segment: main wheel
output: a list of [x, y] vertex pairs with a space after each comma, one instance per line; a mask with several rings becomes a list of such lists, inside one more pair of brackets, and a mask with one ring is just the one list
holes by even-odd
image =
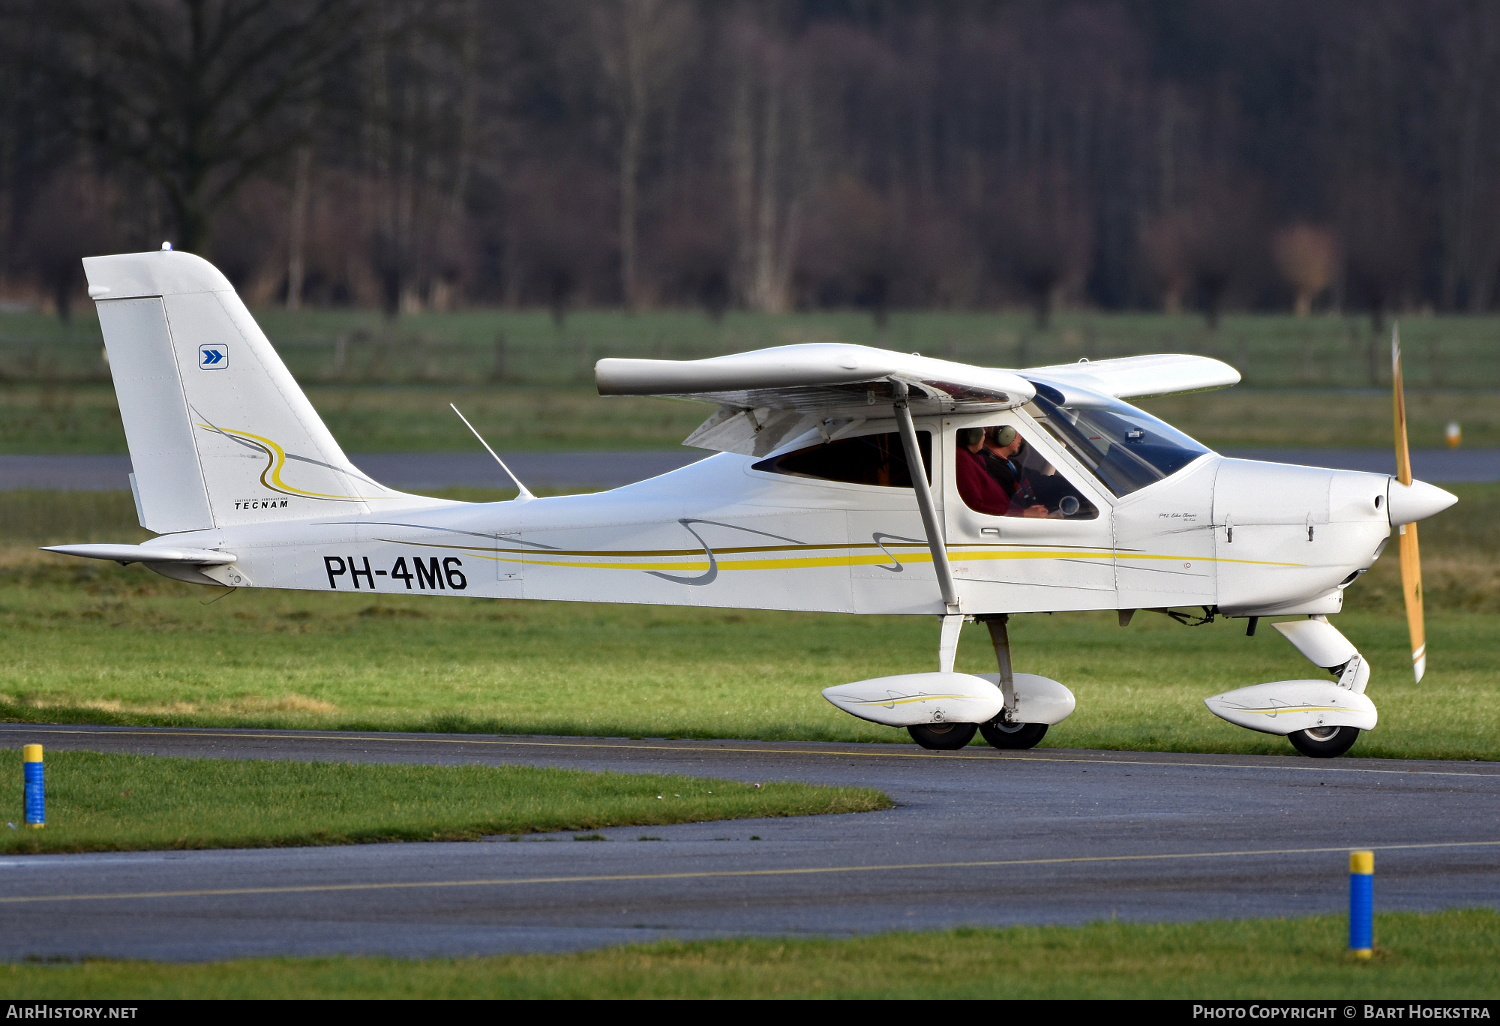
[[978, 727], [975, 723], [935, 723], [922, 725], [912, 725], [907, 728], [914, 741], [922, 747], [931, 750], [958, 750], [970, 744]]
[[1048, 724], [1040, 723], [1007, 723], [998, 718], [979, 726], [979, 730], [987, 742], [993, 747], [1000, 749], [1016, 750], [1033, 748], [1042, 740], [1048, 729]]
[[1312, 758], [1334, 758], [1347, 752], [1357, 739], [1360, 733], [1358, 728], [1347, 726], [1326, 726], [1297, 731], [1287, 735], [1289, 741], [1301, 753]]

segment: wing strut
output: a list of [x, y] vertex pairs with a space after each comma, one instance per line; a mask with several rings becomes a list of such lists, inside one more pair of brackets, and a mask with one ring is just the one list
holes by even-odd
[[[896, 386], [901, 399], [893, 407], [899, 426], [907, 464], [916, 495], [946, 612], [950, 615], [959, 613], [959, 603], [942, 534], [911, 414], [906, 400], [907, 390], [905, 382], [897, 381]], [[934, 450], [938, 441], [934, 438]]]

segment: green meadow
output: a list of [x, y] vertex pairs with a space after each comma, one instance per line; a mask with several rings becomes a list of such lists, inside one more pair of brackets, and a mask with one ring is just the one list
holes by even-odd
[[[1245, 383], [1228, 391], [1152, 401], [1147, 406], [1211, 446], [1336, 446], [1384, 448], [1390, 444], [1388, 335], [1358, 317], [1227, 316], [1216, 331], [1190, 315], [1070, 313], [1040, 331], [1026, 314], [1000, 313], [896, 312], [883, 329], [859, 312], [837, 311], [766, 315], [732, 312], [718, 322], [692, 311], [579, 311], [559, 326], [541, 311], [481, 310], [405, 316], [389, 323], [370, 310], [257, 310], [269, 338], [348, 452], [471, 450], [476, 444], [447, 406], [454, 401], [497, 449], [659, 449], [677, 445], [709, 412], [702, 404], [631, 398], [601, 399], [592, 388], [594, 361], [609, 356], [688, 359], [798, 342], [849, 341], [986, 365], [1023, 366], [1159, 352], [1197, 353], [1226, 360], [1241, 371]], [[0, 453], [91, 453], [126, 451], [97, 321], [84, 309], [68, 326], [46, 315], [0, 314]], [[1449, 421], [1461, 423], [1466, 445], [1500, 447], [1500, 317], [1426, 317], [1402, 321], [1413, 446], [1440, 446]]]
[[886, 934], [850, 939], [747, 939], [618, 947], [572, 954], [405, 961], [387, 958], [252, 959], [203, 964], [90, 961], [73, 964], [13, 964], [0, 967], [0, 996], [7, 999], [344, 998], [555, 998], [1168, 999], [1494, 1000], [1500, 992], [1493, 966], [1500, 955], [1500, 914], [1490, 910], [1456, 910], [1430, 914], [1386, 913], [1376, 917], [1376, 957], [1362, 962], [1346, 954], [1343, 917], [1153, 924], [1102, 922], [1080, 927], [1025, 927]]
[[[47, 542], [138, 538], [128, 495], [0, 492], [0, 625], [7, 657], [0, 669], [0, 716], [11, 720], [867, 741], [906, 741], [906, 733], [859, 721], [832, 708], [818, 693], [827, 685], [935, 666], [937, 623], [926, 617], [878, 617], [241, 590], [229, 593], [172, 582], [139, 568], [64, 559], [29, 548]], [[1500, 485], [1463, 485], [1460, 505], [1422, 525], [1428, 608], [1429, 671], [1420, 686], [1412, 681], [1395, 561], [1389, 554], [1352, 587], [1339, 626], [1370, 658], [1381, 725], [1357, 742], [1355, 756], [1500, 759], [1500, 715], [1494, 653], [1500, 649]], [[1012, 622], [1017, 668], [1062, 680], [1079, 696], [1078, 712], [1047, 734], [1045, 746], [1290, 754], [1284, 740], [1235, 728], [1206, 712], [1202, 698], [1248, 683], [1308, 676], [1315, 670], [1264, 623], [1256, 638], [1245, 638], [1243, 620], [1190, 628], [1144, 611], [1122, 630], [1112, 614], [1030, 615]], [[994, 659], [981, 629], [969, 627], [960, 648], [958, 669], [985, 672]]]
[[[475, 840], [482, 836], [593, 830], [618, 826], [657, 826], [682, 822], [867, 811], [891, 806], [890, 800], [875, 790], [774, 782], [762, 786], [697, 777], [589, 772], [519, 766], [448, 766], [171, 758], [52, 750], [46, 756], [49, 823], [40, 829], [0, 827], [0, 853], [324, 845], [393, 841]], [[9, 791], [0, 802], [0, 824], [21, 822], [20, 794]], [[0, 777], [19, 779], [20, 752], [0, 749]], [[584, 834], [579, 840], [600, 840], [598, 834]]]

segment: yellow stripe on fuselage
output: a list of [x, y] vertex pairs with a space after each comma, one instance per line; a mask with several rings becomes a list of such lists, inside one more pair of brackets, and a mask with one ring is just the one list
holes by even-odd
[[286, 463], [287, 455], [284, 449], [272, 439], [241, 430], [224, 428], [206, 424], [198, 424], [200, 428], [250, 440], [263, 448], [270, 460], [269, 466], [260, 474], [261, 483], [270, 490], [297, 496], [323, 499], [353, 501], [365, 501], [370, 497], [316, 493], [296, 488], [286, 483], [281, 477], [281, 472]]
[[[908, 552], [898, 553], [872, 552], [865, 554], [844, 554], [820, 556], [789, 556], [752, 559], [718, 559], [719, 570], [777, 570], [900, 564], [927, 564], [932, 562], [931, 552]], [[512, 550], [480, 550], [464, 547], [474, 557], [505, 563], [551, 567], [658, 571], [665, 570], [706, 572], [710, 567], [709, 559], [649, 561], [625, 558], [603, 559], [548, 559], [548, 553], [526, 554]], [[1117, 557], [1107, 550], [993, 550], [971, 551], [955, 550], [948, 557], [955, 562], [1009, 560], [1109, 560]], [[1248, 564], [1270, 566], [1297, 567], [1305, 564], [1244, 560], [1221, 560], [1207, 556], [1131, 555], [1131, 559]], [[811, 548], [824, 549], [833, 547], [816, 546]]]

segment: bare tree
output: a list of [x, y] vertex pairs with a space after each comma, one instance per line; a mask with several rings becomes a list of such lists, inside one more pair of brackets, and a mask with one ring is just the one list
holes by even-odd
[[1174, 211], [1145, 220], [1140, 229], [1140, 248], [1159, 288], [1162, 310], [1168, 314], [1178, 314], [1182, 312], [1192, 280], [1192, 227], [1186, 214], [1180, 211]]
[[640, 177], [649, 122], [668, 99], [690, 52], [691, 40], [695, 30], [694, 9], [684, 0], [591, 0], [587, 3], [593, 40], [606, 87], [603, 98], [615, 121], [618, 142], [620, 293], [627, 310], [638, 305]]
[[53, 300], [58, 316], [64, 321], [69, 320], [74, 293], [81, 290], [83, 280], [81, 258], [108, 248], [117, 240], [114, 225], [115, 190], [111, 182], [81, 167], [73, 167], [56, 173], [30, 205], [24, 229], [25, 241], [33, 273], [41, 280]]
[[35, 14], [53, 26], [55, 45], [35, 55], [59, 89], [76, 100], [68, 108], [73, 129], [111, 158], [137, 167], [162, 191], [182, 248], [197, 249], [207, 238], [213, 213], [248, 179], [271, 168], [302, 140], [306, 121], [288, 114], [309, 102], [313, 85], [349, 48], [363, 6], [354, 0], [122, 0], [58, 0], [35, 5]]
[[1036, 317], [1037, 326], [1045, 330], [1068, 289], [1079, 285], [1090, 262], [1093, 238], [1091, 213], [1069, 182], [1065, 170], [1056, 166], [1033, 173], [1010, 176], [1002, 185], [997, 195], [988, 248], [997, 271], [1021, 289]]
[[792, 275], [808, 185], [806, 154], [811, 147], [809, 102], [790, 41], [744, 19], [731, 25], [734, 67], [729, 117], [729, 155], [736, 234], [736, 284], [743, 303], [753, 311], [780, 312], [790, 308]]
[[1297, 223], [1278, 230], [1272, 238], [1272, 252], [1278, 269], [1294, 295], [1294, 311], [1297, 317], [1306, 317], [1311, 311], [1313, 304], [1333, 282], [1338, 270], [1339, 250], [1336, 238], [1329, 229], [1304, 223]]

